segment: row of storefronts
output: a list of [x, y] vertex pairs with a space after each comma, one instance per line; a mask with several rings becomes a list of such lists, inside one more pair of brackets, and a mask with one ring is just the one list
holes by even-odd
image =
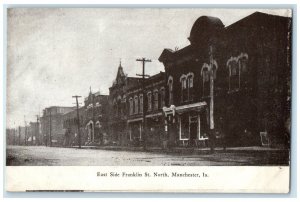
[[[148, 145], [160, 145], [167, 140], [168, 145], [185, 146], [193, 146], [206, 145], [207, 139], [223, 146], [278, 145], [288, 145], [290, 129], [286, 126], [290, 123], [291, 72], [290, 53], [291, 41], [290, 18], [275, 16], [257, 12], [227, 27], [225, 27], [220, 19], [213, 17], [203, 16], [197, 19], [192, 28], [189, 37], [190, 45], [178, 50], [164, 49], [158, 60], [164, 64], [165, 71], [146, 79], [145, 91], [143, 95], [141, 84], [137, 78], [135, 85], [131, 88], [121, 66], [116, 77], [115, 86], [111, 89], [110, 99], [112, 106], [116, 106], [119, 97], [125, 112], [127, 107], [127, 117], [116, 113], [112, 123], [122, 117], [122, 124], [115, 127], [121, 130], [115, 138], [123, 143], [132, 142], [143, 139]], [[145, 127], [143, 131], [142, 110], [146, 110]], [[115, 95], [116, 88], [124, 90]], [[144, 94], [147, 99], [142, 99]]]
[[[109, 145], [138, 146], [142, 144], [149, 146], [175, 146], [192, 147], [207, 146], [208, 141], [225, 146], [278, 145], [288, 145], [290, 131], [286, 126], [290, 123], [291, 73], [291, 18], [275, 16], [257, 12], [225, 27], [220, 19], [214, 17], [202, 16], [197, 19], [192, 27], [189, 38], [190, 45], [178, 50], [164, 49], [158, 59], [164, 66], [165, 70], [145, 79], [127, 76], [120, 62], [115, 80], [109, 90], [109, 95], [102, 95], [98, 92], [89, 94], [85, 99], [84, 106], [79, 109], [81, 142], [87, 145]], [[75, 108], [63, 108], [64, 112], [60, 113], [62, 127], [59, 133], [62, 138], [56, 138], [61, 145], [70, 146], [78, 144], [78, 125], [77, 112]], [[41, 120], [42, 130], [46, 142], [54, 141], [49, 139], [49, 113], [47, 108]]]

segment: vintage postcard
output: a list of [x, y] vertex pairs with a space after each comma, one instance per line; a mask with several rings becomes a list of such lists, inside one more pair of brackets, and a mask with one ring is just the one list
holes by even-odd
[[7, 8], [6, 120], [6, 191], [13, 192], [39, 191], [162, 192], [231, 193], [288, 193], [290, 189], [291, 93], [291, 75], [292, 9], [254, 9], [148, 8]]

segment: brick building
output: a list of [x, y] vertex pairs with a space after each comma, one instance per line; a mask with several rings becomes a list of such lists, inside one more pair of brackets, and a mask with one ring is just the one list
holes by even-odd
[[232, 146], [268, 144], [283, 144], [286, 132], [285, 123], [290, 116], [288, 94], [290, 86], [291, 71], [290, 54], [291, 40], [290, 27], [291, 19], [257, 12], [225, 28], [220, 19], [213, 17], [203, 16], [197, 19], [192, 28], [189, 37], [190, 45], [176, 51], [165, 49], [159, 59], [165, 66], [166, 76], [166, 107], [164, 108], [170, 144], [195, 146], [209, 138], [213, 139], [221, 137], [226, 140], [226, 144]]
[[43, 116], [40, 118], [41, 130], [43, 137], [43, 141], [44, 145], [49, 146], [62, 146], [64, 141], [65, 130], [63, 127], [63, 114], [67, 113], [75, 109], [73, 108], [75, 107], [69, 107], [54, 106], [46, 108], [43, 111]]
[[108, 132], [108, 117], [109, 113], [108, 102], [108, 95], [101, 95], [100, 92], [93, 93], [90, 91], [89, 95], [84, 100], [85, 105], [84, 108], [85, 112], [84, 119], [84, 123], [87, 136], [87, 144], [100, 144], [104, 143], [104, 139], [106, 139]]
[[[65, 131], [64, 136], [64, 140], [63, 145], [67, 147], [70, 146], [78, 145], [79, 144], [78, 128], [78, 124], [77, 111], [74, 107], [74, 110], [71, 111], [64, 114], [63, 115], [63, 128]], [[87, 135], [85, 129], [85, 107], [80, 107], [79, 110], [80, 129], [81, 135], [81, 140], [82, 146], [86, 141], [87, 143]]]
[[113, 85], [109, 89], [109, 104], [110, 108], [109, 113], [110, 114], [109, 119], [109, 128], [110, 140], [113, 144], [117, 144], [122, 145], [127, 144], [128, 135], [127, 124], [127, 118], [129, 106], [128, 105], [127, 90], [130, 88], [141, 84], [141, 79], [133, 77], [128, 77], [124, 72], [123, 68], [120, 62], [117, 73], [116, 78], [113, 82]]
[[[103, 144], [107, 142], [108, 136], [108, 129], [109, 131], [108, 122], [109, 115], [108, 114], [109, 110], [108, 103], [108, 95], [101, 95], [100, 92], [93, 93], [90, 91], [89, 95], [84, 98], [84, 106], [79, 108], [80, 129], [81, 137], [81, 145], [98, 145]], [[65, 146], [78, 145], [78, 138], [77, 109], [73, 108], [75, 109], [63, 115], [63, 127], [66, 131], [65, 135], [66, 140], [64, 144]]]
[[145, 113], [146, 120], [145, 125], [146, 129], [145, 131], [146, 135], [145, 140], [147, 145], [152, 146], [160, 146], [161, 141], [164, 137], [164, 120], [163, 116], [162, 109], [165, 105], [165, 72], [161, 72], [146, 79], [145, 80], [145, 91], [146, 99], [143, 99], [143, 93], [141, 85], [137, 85], [130, 88], [127, 91], [126, 98], [127, 96], [128, 114], [127, 123], [129, 135], [128, 140], [135, 144], [142, 139], [143, 121], [143, 110], [146, 110]]

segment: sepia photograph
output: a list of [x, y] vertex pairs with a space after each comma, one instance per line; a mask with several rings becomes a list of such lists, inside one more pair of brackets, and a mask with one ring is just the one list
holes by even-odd
[[[284, 193], [289, 190], [289, 178], [291, 134], [292, 34], [292, 9], [248, 9], [178, 8], [7, 8], [7, 15], [6, 119], [6, 166], [10, 191], [19, 181], [14, 174], [23, 169], [57, 169], [72, 170], [69, 166], [97, 168], [105, 166], [105, 171], [96, 169], [95, 174], [98, 178], [158, 177], [175, 178], [177, 183], [180, 177], [205, 178], [211, 175], [199, 170], [202, 166], [206, 169], [233, 169], [262, 169], [260, 175], [269, 174], [265, 168], [278, 169], [286, 168]], [[132, 172], [126, 169], [149, 169], [158, 167], [161, 172]], [[232, 187], [229, 192], [247, 192], [247, 190]], [[273, 181], [265, 180], [270, 184], [281, 184], [272, 176]], [[199, 173], [188, 173], [186, 169], [198, 169]], [[201, 192], [198, 188], [188, 189], [184, 191]], [[164, 191], [146, 188], [142, 191]], [[258, 187], [259, 192], [264, 192], [264, 187]], [[46, 188], [32, 188], [39, 191]]]

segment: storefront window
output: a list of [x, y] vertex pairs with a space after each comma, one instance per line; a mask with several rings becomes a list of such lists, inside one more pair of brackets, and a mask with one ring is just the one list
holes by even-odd
[[189, 116], [188, 114], [184, 114], [180, 116], [180, 140], [188, 140], [189, 138]]

